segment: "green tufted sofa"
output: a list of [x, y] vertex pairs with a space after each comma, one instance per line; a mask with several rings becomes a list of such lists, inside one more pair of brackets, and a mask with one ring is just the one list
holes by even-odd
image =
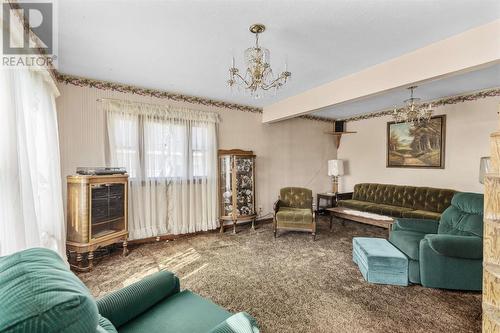
[[311, 232], [314, 240], [316, 233], [316, 226], [313, 208], [313, 202], [312, 191], [309, 189], [297, 187], [287, 187], [281, 189], [279, 198], [274, 205], [274, 237], [276, 237], [277, 232], [279, 229]]
[[259, 333], [254, 319], [245, 313], [233, 314], [213, 303], [187, 290], [180, 291], [179, 279], [171, 272], [162, 271], [151, 275], [140, 281], [107, 295], [96, 301], [85, 286], [69, 269], [56, 252], [42, 248], [33, 248], [0, 258], [0, 333], [100, 333], [135, 332], [162, 333], [168, 332], [185, 333]]
[[361, 183], [355, 185], [352, 199], [348, 200], [339, 200], [337, 205], [357, 210], [395, 217], [439, 220], [441, 214], [450, 204], [452, 198], [456, 191], [448, 189], [442, 189], [427, 187], [421, 187], [394, 185], [371, 183]]
[[450, 205], [443, 213], [438, 224], [435, 220], [397, 219], [393, 225], [389, 241], [409, 258], [409, 280], [413, 283], [420, 283], [424, 286], [436, 288], [466, 290], [482, 290], [483, 226], [483, 210], [484, 200], [482, 194], [474, 193], [455, 193]]

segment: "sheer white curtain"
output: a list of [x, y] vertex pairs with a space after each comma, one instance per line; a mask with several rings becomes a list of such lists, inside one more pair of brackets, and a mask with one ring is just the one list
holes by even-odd
[[104, 102], [107, 115], [107, 124], [109, 143], [110, 165], [126, 167], [130, 177], [129, 206], [129, 231], [131, 240], [166, 234], [178, 234], [209, 230], [217, 227], [217, 124], [219, 119], [216, 113], [198, 111], [182, 108], [108, 100]]
[[6, 255], [30, 247], [46, 247], [56, 251], [65, 259], [65, 227], [63, 213], [58, 134], [55, 101], [58, 92], [52, 80], [45, 71], [36, 71], [23, 68], [15, 69], [0, 69], [0, 240], [0, 255]]

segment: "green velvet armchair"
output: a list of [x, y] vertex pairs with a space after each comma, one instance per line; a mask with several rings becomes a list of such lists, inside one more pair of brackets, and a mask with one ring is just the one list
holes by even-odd
[[287, 187], [281, 189], [279, 198], [274, 205], [274, 237], [276, 237], [278, 229], [311, 232], [314, 241], [316, 233], [316, 226], [313, 208], [313, 202], [312, 191], [309, 189], [297, 187]]
[[452, 198], [451, 205], [443, 213], [439, 222], [432, 220], [403, 218], [397, 219], [393, 226], [389, 241], [409, 258], [409, 280], [413, 283], [419, 283], [427, 287], [463, 290], [482, 290], [483, 210], [483, 195], [475, 193], [457, 193]]

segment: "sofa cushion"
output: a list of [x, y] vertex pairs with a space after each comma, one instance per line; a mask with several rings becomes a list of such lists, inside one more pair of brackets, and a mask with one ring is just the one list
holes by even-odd
[[393, 231], [399, 230], [406, 231], [413, 231], [428, 234], [436, 234], [438, 229], [439, 224], [438, 221], [427, 219], [400, 218], [395, 220], [392, 226]]
[[369, 202], [351, 199], [349, 200], [341, 200], [338, 202], [338, 206], [343, 207], [349, 208], [362, 211], [366, 211], [367, 207], [371, 206], [374, 204]]
[[468, 259], [483, 259], [483, 242], [482, 238], [475, 236], [462, 236], [442, 234], [430, 234], [425, 236], [425, 239], [431, 248], [437, 253], [441, 255], [452, 257]]
[[277, 222], [296, 223], [312, 223], [313, 216], [311, 209], [305, 209], [285, 207], [281, 207], [276, 216]]
[[280, 189], [280, 200], [283, 206], [296, 208], [311, 209], [312, 207], [312, 202], [313, 198], [311, 189], [296, 187], [288, 187]]
[[95, 332], [98, 324], [98, 313], [96, 304], [88, 289], [70, 270], [58, 254], [53, 251], [43, 248], [33, 248], [0, 258], [0, 293], [1, 297], [0, 316], [0, 332], [59, 332], [76, 333]]
[[99, 314], [99, 319], [96, 333], [118, 333], [116, 329], [112, 323], [106, 318], [100, 315]]
[[452, 198], [455, 191], [447, 189], [396, 185], [371, 183], [361, 183], [354, 186], [353, 200], [356, 200], [402, 207], [410, 208], [414, 210], [418, 210], [431, 211], [439, 213], [443, 212], [450, 204]]
[[425, 195], [425, 199], [422, 204], [416, 205], [413, 208], [416, 210], [421, 210], [431, 212], [442, 213], [445, 209], [449, 207], [452, 199], [456, 191], [448, 189], [440, 189], [427, 187], [423, 189], [426, 191]]
[[157, 304], [141, 315], [137, 317], [120, 328], [120, 333], [134, 333], [138, 332], [159, 333], [171, 332], [180, 333], [206, 333], [231, 316], [232, 314], [212, 302], [197, 295], [187, 290], [183, 291], [165, 299]]
[[411, 210], [411, 208], [407, 208], [403, 207], [395, 206], [384, 204], [373, 204], [373, 205], [366, 207], [366, 211], [382, 215], [385, 215], [395, 217], [402, 217], [404, 212], [412, 211]]
[[259, 333], [260, 331], [258, 327], [255, 319], [245, 312], [240, 312], [233, 315], [212, 329], [209, 333]]
[[427, 234], [413, 231], [408, 231], [398, 230], [396, 231], [392, 231], [388, 240], [401, 251], [405, 254], [411, 259], [419, 261], [419, 243]]
[[452, 200], [451, 205], [442, 214], [438, 230], [438, 234], [446, 234], [466, 236], [470, 236], [474, 235], [479, 237], [483, 237], [483, 212], [484, 198], [483, 194], [475, 193], [456, 193]]
[[439, 221], [441, 214], [436, 212], [427, 211], [421, 210], [410, 210], [402, 213], [402, 217], [407, 218], [425, 219], [429, 219]]

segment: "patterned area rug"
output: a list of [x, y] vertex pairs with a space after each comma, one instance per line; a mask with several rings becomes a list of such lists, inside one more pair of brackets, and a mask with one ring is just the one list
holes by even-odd
[[402, 287], [370, 284], [365, 282], [357, 267], [352, 261], [352, 237], [361, 236], [386, 237], [388, 230], [347, 221], [345, 226], [334, 222], [333, 232], [329, 232], [327, 220], [319, 221], [317, 238], [314, 243], [309, 234], [296, 232], [282, 232], [277, 239], [273, 239], [271, 223], [259, 225], [256, 231], [250, 231], [248, 225], [239, 227], [237, 234], [207, 233], [175, 240], [133, 246], [128, 257], [123, 258], [118, 251], [98, 262], [93, 272], [78, 274], [95, 296], [99, 297], [136, 281], [147, 275], [160, 270], [171, 270], [181, 278], [181, 289], [188, 288], [233, 312], [246, 311], [255, 317], [264, 332], [479, 332], [481, 323], [481, 293], [445, 291], [418, 286]]

